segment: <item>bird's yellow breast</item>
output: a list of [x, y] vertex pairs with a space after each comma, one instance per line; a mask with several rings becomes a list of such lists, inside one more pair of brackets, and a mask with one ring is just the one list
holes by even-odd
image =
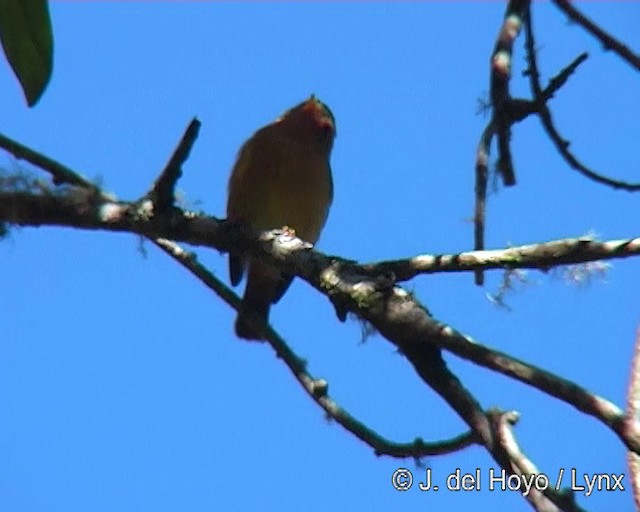
[[247, 222], [257, 229], [272, 229], [287, 226], [294, 229], [300, 238], [315, 244], [325, 222], [332, 199], [332, 180], [328, 157], [312, 146], [280, 133], [269, 126], [255, 134], [242, 148], [229, 182], [229, 198], [227, 212], [230, 219]]

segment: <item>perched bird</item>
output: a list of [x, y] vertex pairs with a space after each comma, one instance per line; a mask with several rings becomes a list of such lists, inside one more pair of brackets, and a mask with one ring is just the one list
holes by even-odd
[[[329, 159], [336, 131], [335, 120], [329, 108], [312, 95], [309, 99], [287, 111], [275, 121], [260, 129], [241, 147], [230, 177], [228, 187], [227, 217], [229, 221], [248, 224], [255, 229], [266, 230], [287, 227], [293, 229], [298, 237], [315, 245], [325, 223], [333, 196], [333, 186]], [[247, 319], [246, 311], [251, 310], [267, 321], [270, 306], [280, 300], [294, 276], [281, 273], [277, 268], [246, 256], [232, 254], [229, 261], [230, 279], [234, 286], [239, 283], [248, 267], [248, 279], [243, 300], [243, 306], [236, 320], [235, 330], [238, 337], [250, 340], [258, 340], [263, 338]]]

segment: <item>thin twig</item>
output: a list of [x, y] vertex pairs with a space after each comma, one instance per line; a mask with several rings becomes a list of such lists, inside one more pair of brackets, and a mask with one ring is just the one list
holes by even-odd
[[38, 152], [33, 150], [0, 133], [0, 147], [10, 153], [18, 159], [24, 160], [46, 171], [51, 174], [55, 185], [67, 184], [87, 188], [97, 193], [98, 188], [91, 182], [62, 164]]
[[[575, 511], [582, 510], [575, 502], [575, 497], [570, 489], [558, 492], [551, 486], [547, 486], [545, 490], [541, 491], [545, 486], [547, 476], [541, 473], [535, 465], [521, 450], [513, 432], [513, 427], [519, 419], [519, 414], [515, 411], [506, 412], [495, 409], [487, 412], [496, 433], [495, 437], [503, 448], [508, 454], [513, 466], [513, 473], [520, 477], [522, 483], [521, 487], [530, 489], [526, 497], [536, 511], [548, 511], [566, 510]], [[540, 476], [542, 480], [536, 480]]]
[[201, 124], [195, 117], [190, 123], [184, 133], [169, 161], [155, 182], [152, 188], [146, 196], [154, 203], [154, 209], [156, 213], [165, 212], [174, 204], [175, 198], [175, 187], [178, 180], [182, 174], [182, 166], [189, 156], [191, 150], [197, 138]]
[[[475, 203], [474, 226], [474, 250], [479, 251], [485, 249], [485, 231], [486, 209], [486, 201], [488, 177], [488, 165], [491, 141], [494, 134], [494, 122], [490, 121], [483, 132], [479, 142], [476, 154], [476, 160]], [[475, 272], [475, 284], [481, 287], [484, 283], [484, 275], [481, 269]]]
[[[628, 183], [624, 181], [612, 179], [596, 172], [581, 163], [569, 149], [570, 143], [562, 137], [554, 125], [551, 113], [545, 102], [545, 97], [540, 82], [540, 76], [537, 63], [534, 34], [531, 13], [529, 8], [525, 21], [525, 39], [527, 59], [529, 67], [528, 72], [532, 91], [540, 119], [546, 132], [560, 154], [572, 168], [593, 181], [618, 189], [634, 192], [640, 190], [640, 183]], [[566, 69], [575, 69], [579, 62], [580, 56]]]
[[[571, 75], [576, 71], [578, 67], [588, 59], [588, 53], [584, 52], [579, 55], [568, 65], [564, 68], [555, 76], [551, 78], [546, 88], [541, 92], [541, 96], [545, 102], [552, 98], [555, 93], [563, 86]], [[535, 103], [535, 101], [531, 103]]]
[[640, 56], [636, 54], [624, 44], [605, 31], [579, 11], [574, 4], [567, 0], [552, 0], [552, 2], [572, 20], [580, 25], [593, 35], [601, 42], [605, 49], [614, 51], [625, 61], [640, 71]]

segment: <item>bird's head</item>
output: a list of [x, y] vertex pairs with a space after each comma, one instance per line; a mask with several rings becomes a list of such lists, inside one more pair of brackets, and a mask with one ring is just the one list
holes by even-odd
[[284, 113], [276, 122], [289, 127], [296, 136], [307, 137], [312, 137], [319, 148], [330, 153], [336, 133], [335, 119], [330, 109], [323, 103], [313, 95], [308, 99]]

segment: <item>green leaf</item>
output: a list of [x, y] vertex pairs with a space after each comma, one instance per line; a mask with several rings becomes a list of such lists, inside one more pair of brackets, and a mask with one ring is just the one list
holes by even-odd
[[47, 0], [0, 0], [0, 38], [6, 57], [21, 85], [29, 106], [35, 105], [44, 91], [51, 77], [53, 62], [53, 38]]

